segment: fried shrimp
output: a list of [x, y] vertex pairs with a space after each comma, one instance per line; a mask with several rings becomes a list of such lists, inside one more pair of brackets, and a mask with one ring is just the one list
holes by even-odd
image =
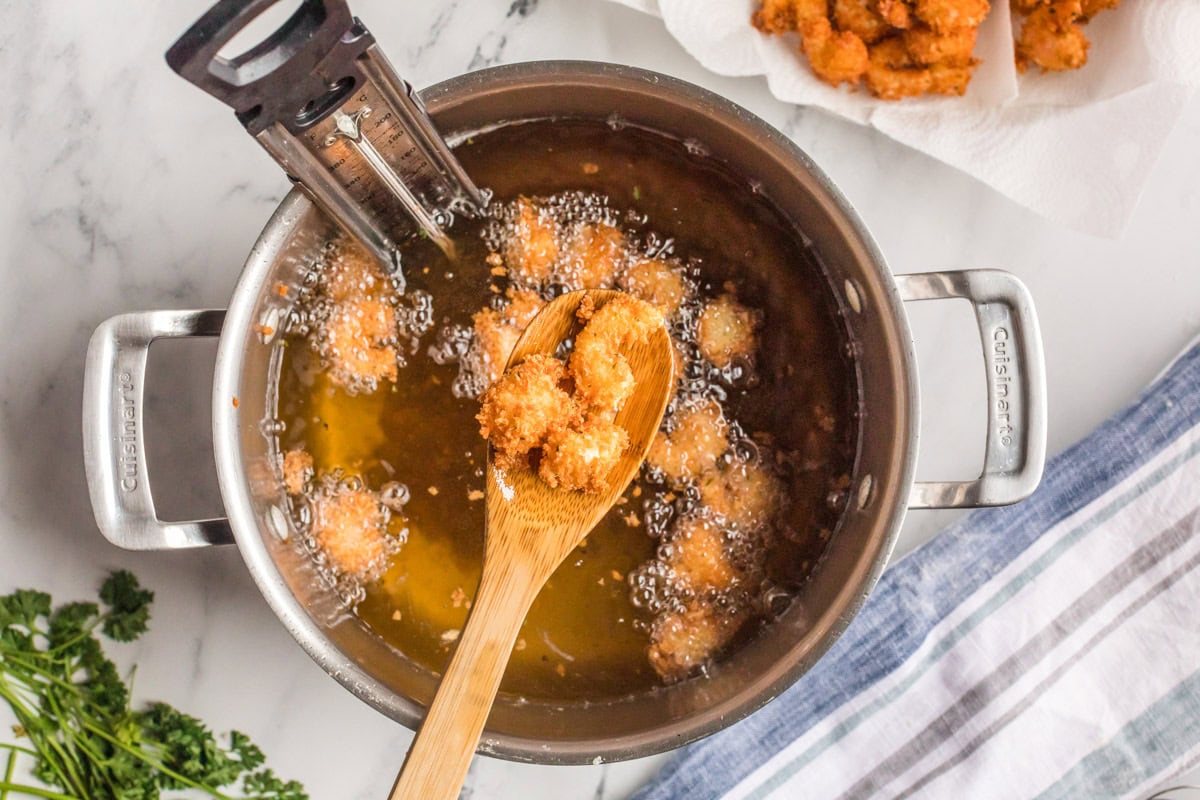
[[803, 52], [807, 55], [813, 72], [822, 80], [835, 87], [844, 82], [857, 83], [868, 67], [868, 52], [865, 42], [851, 31], [834, 31], [828, 19], [823, 18], [804, 24], [801, 30]]
[[833, 20], [838, 30], [851, 32], [867, 44], [871, 44], [888, 34], [889, 24], [877, 10], [875, 0], [834, 0], [833, 11]]
[[977, 28], [990, 10], [989, 0], [914, 0], [914, 8], [917, 17], [936, 32], [947, 33], [967, 28]]
[[877, 7], [879, 14], [889, 25], [898, 30], [905, 30], [911, 27], [913, 14], [910, 3], [905, 0], [878, 0]]
[[672, 318], [691, 293], [691, 288], [685, 280], [680, 269], [660, 259], [641, 259], [630, 265], [619, 279], [619, 286], [634, 296], [658, 308], [666, 319]]
[[681, 487], [705, 473], [715, 469], [719, 458], [728, 450], [728, 425], [720, 406], [716, 401], [708, 400], [677, 412], [669, 433], [659, 432], [651, 446], [647, 458], [649, 465], [662, 472], [671, 485]]
[[585, 405], [604, 412], [616, 412], [633, 392], [634, 380], [631, 368], [619, 350], [634, 343], [644, 341], [663, 321], [662, 313], [649, 304], [622, 293], [595, 311], [588, 297], [581, 305], [579, 315], [587, 324], [576, 337], [574, 350], [570, 359], [570, 368], [575, 381], [576, 396]]
[[752, 24], [761, 32], [776, 34], [798, 31], [802, 25], [815, 20], [827, 18], [829, 12], [827, 0], [763, 0], [760, 9], [756, 11], [752, 17]]
[[701, 354], [718, 368], [726, 368], [737, 358], [748, 358], [753, 356], [757, 348], [756, 332], [761, 323], [761, 315], [743, 306], [731, 294], [723, 294], [716, 299], [707, 303], [700, 314], [697, 324], [697, 341]]
[[583, 225], [572, 237], [566, 249], [563, 269], [565, 282], [575, 288], [584, 289], [610, 288], [616, 283], [617, 277], [624, 265], [628, 249], [624, 234], [612, 225], [602, 223]]
[[528, 285], [539, 285], [551, 277], [559, 255], [559, 234], [558, 225], [552, 217], [528, 198], [522, 197], [518, 199], [512, 224], [512, 235], [507, 239], [504, 257], [511, 278], [516, 282]]
[[519, 464], [535, 448], [540, 447], [551, 433], [575, 422], [578, 417], [577, 407], [571, 396], [559, 386], [567, 377], [563, 363], [549, 355], [532, 355], [507, 371], [481, 396], [482, 406], [477, 418], [482, 436], [493, 444], [495, 461], [504, 469]]
[[971, 64], [978, 31], [973, 26], [946, 33], [938, 33], [928, 27], [922, 26], [912, 28], [903, 34], [903, 41], [908, 54], [916, 64], [927, 66], [937, 64], [948, 66], [967, 66]]
[[382, 564], [388, 551], [386, 531], [387, 512], [373, 492], [363, 489], [340, 489], [331, 493], [318, 495], [313, 504], [312, 535], [318, 546], [339, 571], [364, 579]]
[[928, 69], [914, 67], [903, 41], [899, 36], [881, 41], [872, 47], [870, 57], [870, 64], [865, 76], [868, 89], [876, 96], [885, 100], [896, 100], [906, 97], [917, 96], [928, 92], [932, 86], [932, 77]]
[[589, 492], [600, 492], [609, 489], [607, 478], [629, 445], [628, 433], [606, 417], [590, 416], [578, 427], [556, 429], [549, 434], [543, 447], [539, 470], [540, 477], [552, 487]]
[[1090, 44], [1079, 23], [1082, 17], [1082, 6], [1079, 0], [1059, 0], [1035, 8], [1026, 18], [1022, 26], [1016, 45], [1017, 68], [1024, 72], [1031, 64], [1040, 67], [1042, 71], [1060, 71], [1082, 67], [1087, 62], [1087, 52]]

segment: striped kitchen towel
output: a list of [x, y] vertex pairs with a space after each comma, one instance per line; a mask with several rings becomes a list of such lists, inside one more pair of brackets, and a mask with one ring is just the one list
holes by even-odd
[[1200, 345], [1179, 358], [1137, 402], [1049, 464], [1040, 490], [1022, 505], [975, 512], [887, 570], [859, 615], [825, 657], [782, 697], [724, 732], [688, 748], [635, 796], [637, 800], [921, 798], [983, 800], [1141, 798], [1162, 781], [1200, 761]]

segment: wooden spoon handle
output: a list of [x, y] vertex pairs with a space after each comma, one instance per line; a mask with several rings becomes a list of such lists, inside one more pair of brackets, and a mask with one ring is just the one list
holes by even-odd
[[541, 585], [531, 574], [516, 574], [510, 569], [489, 571], [486, 565], [475, 601], [452, 658], [425, 719], [418, 732], [391, 793], [390, 800], [453, 800], [457, 798], [499, 686], [522, 622]]

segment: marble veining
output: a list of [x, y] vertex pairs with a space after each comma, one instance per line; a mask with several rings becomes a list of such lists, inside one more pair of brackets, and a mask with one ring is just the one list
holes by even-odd
[[[0, 140], [5, 166], [0, 215], [4, 283], [0, 288], [0, 486], [0, 592], [19, 586], [46, 587], [62, 600], [89, 598], [105, 570], [127, 566], [158, 592], [151, 632], [137, 644], [113, 647], [123, 667], [137, 663], [136, 699], [166, 699], [224, 729], [242, 729], [259, 741], [280, 773], [303, 780], [318, 800], [378, 800], [386, 794], [412, 735], [358, 701], [315, 666], [277, 622], [232, 548], [180, 553], [126, 553], [109, 546], [95, 530], [82, 469], [79, 414], [84, 351], [92, 329], [110, 314], [141, 309], [225, 306], [251, 244], [289, 184], [222, 106], [173, 75], [162, 60], [165, 49], [210, 2], [38, 3], [0, 1], [0, 73], [6, 76]], [[1060, 451], [1129, 399], [1200, 327], [1200, 260], [1193, 242], [1200, 201], [1195, 178], [1200, 172], [1200, 103], [1187, 106], [1123, 239], [1112, 242], [1057, 228], [956, 171], [861, 127], [774, 101], [760, 80], [709, 76], [667, 35], [658, 21], [600, 0], [406, 0], [354, 0], [353, 6], [409, 81], [419, 86], [491, 64], [546, 58], [586, 58], [635, 64], [696, 82], [744, 104], [799, 142], [855, 205], [896, 272], [975, 266], [1010, 268], [1029, 284], [1041, 310], [1051, 394], [1051, 450]], [[968, 312], [952, 303], [912, 307], [926, 413], [920, 471], [923, 477], [963, 477], [978, 467], [983, 437], [983, 384], [978, 341]], [[179, 515], [218, 513], [207, 418], [212, 346], [157, 344], [151, 358], [149, 414], [170, 419], [151, 429], [150, 467], [159, 493]], [[625, 798], [665, 757], [629, 763], [570, 768], [517, 765], [483, 757], [475, 762], [462, 796], [475, 799]], [[905, 552], [949, 520], [950, 514], [912, 514], [900, 548]]]

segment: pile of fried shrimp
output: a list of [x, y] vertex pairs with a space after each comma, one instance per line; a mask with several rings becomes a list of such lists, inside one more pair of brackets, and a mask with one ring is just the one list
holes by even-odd
[[[459, 369], [481, 400], [481, 432], [492, 441], [501, 461], [529, 464], [530, 450], [540, 447], [539, 474], [553, 485], [586, 491], [601, 489], [610, 464], [626, 448], [627, 434], [613, 423], [614, 414], [634, 388], [628, 366], [613, 354], [665, 321], [675, 346], [676, 375], [704, 375], [702, 381], [680, 381], [643, 467], [643, 476], [657, 486], [663, 508], [685, 495], [696, 500], [654, 535], [661, 543], [654, 557], [629, 576], [632, 601], [647, 612], [648, 662], [668, 682], [685, 678], [710, 664], [750, 620], [758, 617], [768, 549], [788, 507], [782, 469], [790, 455], [776, 449], [769, 433], [745, 430], [727, 411], [729, 391], [748, 384], [755, 372], [763, 313], [743, 304], [731, 283], [703, 296], [697, 266], [634, 238], [620, 227], [617, 215], [580, 216], [571, 209], [600, 207], [596, 202], [572, 204], [558, 197], [522, 198], [497, 206], [497, 226], [488, 239], [492, 301], [471, 316], [469, 345], [460, 356]], [[409, 299], [397, 299], [395, 286], [370, 262], [346, 257], [325, 267], [317, 294], [329, 304], [308, 335], [333, 383], [359, 393], [380, 392], [403, 375], [405, 343], [417, 333]], [[307, 498], [312, 510], [309, 535], [330, 567], [362, 582], [376, 579], [403, 543], [389, 532], [403, 525], [403, 508], [384, 492], [343, 476], [314, 473], [312, 456], [298, 449], [285, 454], [281, 472], [289, 496]], [[583, 328], [566, 363], [548, 356], [532, 356], [504, 372], [518, 338], [551, 296], [563, 291], [610, 288], [624, 292], [600, 307], [581, 306]], [[633, 528], [644, 524], [634, 512], [622, 517]], [[637, 484], [628, 492], [636, 499], [643, 491]]]
[[655, 306], [626, 294], [618, 294], [597, 310], [591, 297], [585, 297], [576, 314], [584, 326], [575, 337], [573, 351], [567, 364], [550, 355], [534, 354], [510, 368], [483, 394], [478, 418], [481, 435], [492, 443], [494, 464], [501, 469], [518, 469], [536, 462], [538, 474], [547, 485], [565, 490], [597, 493], [609, 489], [607, 477], [629, 446], [629, 433], [615, 422], [616, 415], [636, 388], [631, 368], [623, 353], [630, 345], [647, 341], [652, 332], [663, 325], [663, 315]]
[[[758, 30], [768, 34], [799, 33], [802, 51], [816, 77], [833, 86], [864, 84], [873, 95], [886, 101], [929, 94], [963, 96], [979, 61], [973, 55], [979, 26], [990, 11], [989, 0], [762, 0], [751, 21]], [[1078, 68], [1086, 63], [1089, 42], [1080, 27], [1101, 10], [1115, 7], [1121, 0], [1012, 0], [1012, 9], [1024, 19], [1016, 42], [1016, 62], [1021, 72], [1034, 65], [1048, 72]]]

